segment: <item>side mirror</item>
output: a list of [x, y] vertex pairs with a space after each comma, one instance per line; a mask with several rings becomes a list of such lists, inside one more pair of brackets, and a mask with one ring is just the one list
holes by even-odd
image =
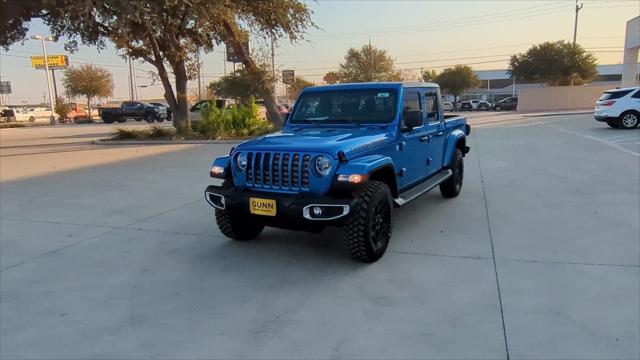
[[424, 121], [423, 118], [423, 111], [419, 110], [414, 110], [416, 111], [405, 111], [403, 114], [403, 118], [404, 124], [408, 130], [422, 126]]

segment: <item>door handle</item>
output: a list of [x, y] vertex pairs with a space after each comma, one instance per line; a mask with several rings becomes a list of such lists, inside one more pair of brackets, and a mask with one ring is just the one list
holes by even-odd
[[431, 138], [431, 135], [426, 135], [426, 136], [419, 138], [420, 142], [429, 142]]
[[442, 131], [435, 133], [435, 136], [439, 137], [444, 135], [444, 131]]

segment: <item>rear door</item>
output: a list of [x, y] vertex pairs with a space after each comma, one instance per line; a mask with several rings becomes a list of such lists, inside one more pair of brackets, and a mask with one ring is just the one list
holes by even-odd
[[438, 92], [430, 90], [425, 93], [424, 100], [425, 98], [424, 105], [426, 134], [428, 147], [427, 165], [428, 169], [428, 175], [432, 175], [440, 171], [443, 165], [445, 130], [445, 128], [443, 117], [438, 106]]
[[408, 130], [404, 124], [404, 114], [408, 111], [417, 111], [422, 110], [421, 100], [421, 93], [416, 89], [409, 89], [403, 90], [403, 110], [401, 126], [401, 137], [398, 146], [401, 150], [398, 154], [396, 161], [400, 175], [398, 178], [399, 187], [402, 189], [414, 184], [427, 176], [427, 166], [428, 145], [426, 141], [426, 125]]

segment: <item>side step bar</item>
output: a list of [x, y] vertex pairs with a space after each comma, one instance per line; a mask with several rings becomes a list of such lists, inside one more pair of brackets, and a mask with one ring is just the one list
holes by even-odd
[[445, 169], [418, 185], [402, 193], [401, 193], [399, 197], [394, 199], [395, 205], [399, 207], [404, 205], [417, 198], [427, 192], [431, 190], [449, 178], [453, 174], [451, 170]]

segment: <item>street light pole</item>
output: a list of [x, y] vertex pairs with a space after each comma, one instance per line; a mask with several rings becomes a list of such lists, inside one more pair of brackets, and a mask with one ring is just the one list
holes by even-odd
[[48, 58], [46, 49], [46, 45], [45, 41], [55, 41], [53, 37], [49, 36], [38, 35], [34, 35], [30, 38], [32, 39], [41, 41], [44, 60], [45, 70], [49, 100], [51, 108], [50, 125], [56, 125], [56, 121], [54, 113], [55, 109], [55, 100], [52, 92], [51, 79], [49, 71]]
[[271, 35], [271, 60], [272, 70], [273, 90], [273, 95], [276, 102], [277, 104], [277, 97], [276, 93], [277, 85], [276, 75], [275, 64], [275, 56], [274, 41], [274, 37], [272, 33]]

